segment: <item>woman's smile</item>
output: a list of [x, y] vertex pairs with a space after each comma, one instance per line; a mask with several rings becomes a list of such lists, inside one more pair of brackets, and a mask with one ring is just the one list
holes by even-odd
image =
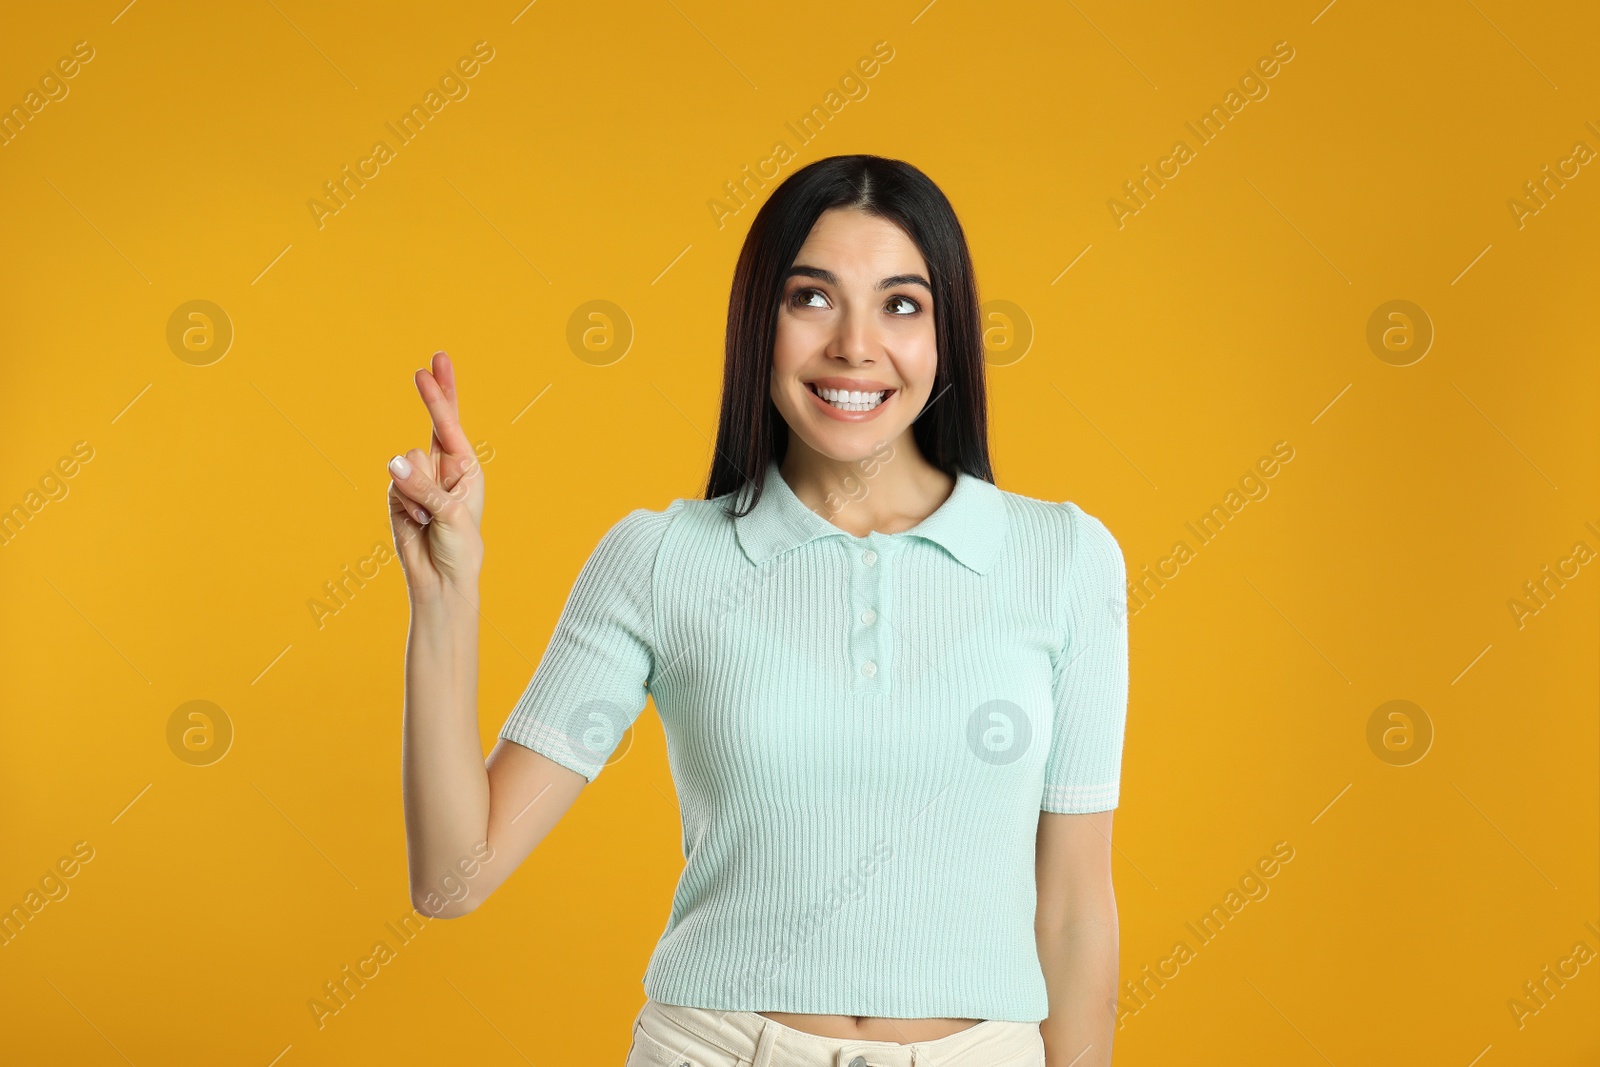
[[889, 388], [880, 382], [839, 378], [812, 380], [804, 383], [806, 390], [814, 399], [814, 405], [830, 417], [846, 422], [865, 422], [877, 417], [884, 409], [889, 401], [898, 394], [898, 390]]

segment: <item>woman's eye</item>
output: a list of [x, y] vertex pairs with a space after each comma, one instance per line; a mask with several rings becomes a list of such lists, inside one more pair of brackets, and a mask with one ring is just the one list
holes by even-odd
[[[825, 294], [814, 288], [800, 288], [791, 293], [790, 302], [792, 306], [805, 307], [825, 308], [829, 306]], [[921, 306], [914, 300], [901, 294], [890, 297], [886, 307], [892, 314], [903, 317], [915, 314], [921, 310]]]

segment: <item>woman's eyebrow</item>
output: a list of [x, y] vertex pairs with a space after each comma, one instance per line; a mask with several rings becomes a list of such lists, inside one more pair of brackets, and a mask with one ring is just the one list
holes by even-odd
[[[836, 276], [829, 270], [801, 265], [796, 265], [786, 273], [785, 278], [796, 276], [811, 277], [835, 286], [839, 284]], [[931, 293], [931, 285], [923, 276], [916, 274], [899, 274], [882, 279], [875, 288], [882, 290], [899, 285], [912, 284], [920, 285]]]

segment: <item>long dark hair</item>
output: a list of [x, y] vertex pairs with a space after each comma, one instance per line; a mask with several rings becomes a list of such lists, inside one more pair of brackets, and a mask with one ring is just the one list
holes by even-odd
[[821, 213], [834, 207], [855, 208], [897, 224], [917, 246], [929, 268], [935, 314], [937, 370], [930, 398], [911, 428], [919, 449], [928, 461], [953, 476], [960, 470], [993, 483], [988, 444], [983, 346], [976, 280], [964, 233], [949, 200], [925, 174], [907, 162], [872, 155], [856, 154], [824, 158], [799, 169], [778, 186], [756, 214], [736, 262], [726, 329], [724, 375], [717, 440], [704, 499], [748, 488], [750, 509], [760, 499], [769, 460], [783, 461], [790, 431], [770, 398], [773, 351], [784, 278]]

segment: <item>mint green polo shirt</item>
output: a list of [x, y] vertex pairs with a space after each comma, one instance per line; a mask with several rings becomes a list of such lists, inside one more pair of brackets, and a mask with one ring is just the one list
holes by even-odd
[[1034, 1022], [1049, 1014], [1036, 940], [1036, 834], [1041, 811], [1087, 814], [1117, 806], [1128, 687], [1125, 569], [1119, 546], [1104, 524], [1072, 503], [1030, 499], [963, 472], [943, 505], [909, 531], [854, 537], [803, 505], [771, 461], [761, 501], [741, 519], [725, 513], [735, 496], [673, 500], [664, 510], [633, 509], [606, 532], [578, 575], [542, 659], [500, 734], [593, 780], [651, 697], [662, 721], [680, 808], [685, 865], [643, 980], [645, 993], [659, 1001], [712, 1009], [916, 1018], [951, 1017]]

